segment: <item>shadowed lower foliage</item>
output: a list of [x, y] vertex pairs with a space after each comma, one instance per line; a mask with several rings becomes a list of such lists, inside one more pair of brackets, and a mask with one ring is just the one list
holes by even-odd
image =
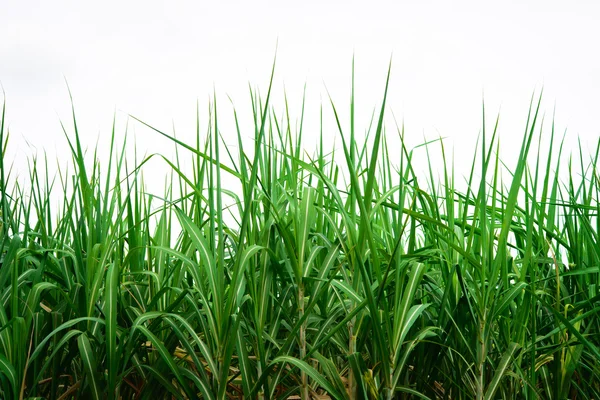
[[[64, 130], [73, 158], [71, 175], [61, 170], [54, 178], [36, 157], [31, 158], [28, 182], [16, 182], [4, 160], [8, 139], [3, 107], [0, 134], [0, 397], [7, 399], [214, 399], [237, 398], [255, 399], [318, 398], [351, 399], [600, 399], [599, 180], [596, 153], [589, 159], [582, 154], [566, 159], [553, 131], [542, 133], [538, 101], [532, 101], [516, 165], [506, 168], [498, 157], [497, 123], [490, 133], [484, 125], [464, 190], [458, 189], [441, 140], [428, 143], [413, 151], [441, 154], [447, 167], [436, 172], [431, 165], [425, 179], [415, 172], [412, 150], [406, 149], [403, 128], [384, 126], [387, 80], [381, 106], [368, 133], [368, 146], [356, 145], [353, 89], [348, 123], [339, 120], [334, 102], [325, 108], [339, 129], [339, 154], [323, 147], [323, 131], [313, 157], [304, 153], [301, 122], [296, 130], [287, 111], [280, 121], [270, 103], [271, 85], [265, 99], [252, 92], [254, 149], [242, 149], [242, 138], [249, 130], [236, 121], [238, 153], [224, 146], [219, 127], [216, 97], [210, 104], [206, 133], [198, 121], [196, 144], [187, 144], [138, 120], [173, 141], [178, 151], [175, 161], [157, 153], [132, 165], [125, 159], [126, 142], [118, 143], [113, 129], [108, 162], [101, 168], [96, 156], [85, 157], [76, 122]], [[145, 194], [141, 168], [151, 158], [162, 159], [171, 177], [160, 197]], [[529, 150], [542, 138], [551, 145], [549, 155]], [[179, 154], [191, 154], [193, 167], [187, 171], [180, 162]], [[393, 152], [387, 141], [397, 135], [402, 146]], [[51, 194], [60, 192], [60, 204]], [[227, 190], [234, 180], [237, 190]]]

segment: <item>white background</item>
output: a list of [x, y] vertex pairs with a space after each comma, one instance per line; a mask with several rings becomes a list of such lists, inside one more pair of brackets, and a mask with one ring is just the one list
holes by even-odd
[[[201, 117], [205, 121], [209, 98], [216, 92], [221, 128], [226, 141], [235, 143], [230, 97], [241, 114], [244, 137], [252, 137], [248, 83], [265, 95], [277, 42], [278, 46], [273, 104], [282, 114], [284, 84], [289, 98], [294, 120], [298, 117], [303, 85], [307, 84], [307, 118], [305, 146], [312, 151], [318, 132], [318, 112], [322, 101], [328, 125], [326, 135], [328, 140], [339, 134], [333, 128], [328, 89], [347, 128], [352, 55], [356, 60], [357, 132], [365, 131], [371, 112], [381, 102], [388, 62], [393, 59], [387, 123], [388, 135], [395, 136], [392, 115], [405, 124], [408, 145], [416, 145], [426, 138], [447, 137], [446, 147], [454, 152], [457, 168], [462, 175], [471, 164], [475, 141], [481, 128], [481, 105], [484, 98], [490, 125], [499, 111], [502, 157], [510, 161], [519, 147], [532, 94], [544, 89], [542, 109], [548, 126], [556, 106], [556, 127], [561, 136], [566, 128], [570, 151], [579, 139], [594, 146], [600, 131], [597, 120], [600, 113], [600, 62], [598, 47], [600, 36], [600, 3], [579, 1], [417, 1], [174, 1], [0, 1], [0, 80], [6, 94], [7, 120], [11, 136], [7, 159], [22, 177], [26, 172], [26, 157], [46, 151], [53, 165], [55, 156], [64, 165], [70, 156], [59, 121], [63, 121], [72, 135], [66, 78], [73, 94], [78, 121], [86, 148], [93, 149], [98, 141], [102, 151], [108, 146], [113, 115], [117, 118], [118, 135], [123, 134], [129, 113], [167, 132], [176, 131], [178, 138], [193, 143], [196, 101], [200, 103]], [[171, 154], [172, 145], [130, 120], [130, 140], [136, 137], [139, 154], [157, 152]], [[158, 162], [151, 165], [153, 174], [166, 168]]]

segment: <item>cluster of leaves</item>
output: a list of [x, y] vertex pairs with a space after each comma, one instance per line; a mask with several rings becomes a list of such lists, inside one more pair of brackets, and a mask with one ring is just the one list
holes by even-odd
[[[302, 153], [302, 124], [294, 133], [288, 115], [280, 122], [269, 104], [271, 85], [265, 100], [251, 92], [255, 148], [244, 152], [240, 125], [235, 114], [239, 155], [221, 144], [216, 99], [211, 104], [207, 131], [202, 140], [198, 121], [195, 146], [152, 128], [192, 155], [193, 173], [186, 172], [179, 162], [156, 153], [128, 170], [125, 141], [119, 147], [113, 128], [108, 167], [102, 171], [95, 154], [91, 168], [87, 167], [74, 114], [70, 145], [76, 174], [52, 179], [31, 159], [28, 190], [12, 182], [3, 161], [8, 141], [3, 110], [0, 131], [0, 398], [26, 399], [277, 398], [393, 399], [600, 398], [600, 270], [598, 151], [590, 162], [579, 156], [580, 172], [574, 172], [575, 161], [568, 161], [568, 182], [560, 181], [562, 142], [557, 150], [553, 127], [549, 155], [529, 163], [531, 143], [543, 134], [538, 119], [540, 102], [532, 102], [516, 168], [505, 170], [498, 156], [496, 130], [481, 133], [480, 158], [475, 155], [465, 191], [456, 191], [454, 171], [446, 166], [438, 183], [430, 165], [428, 178], [420, 179], [413, 168], [413, 151], [405, 148], [403, 128], [395, 127], [403, 147], [395, 154], [390, 153], [384, 129], [387, 81], [380, 112], [368, 134], [370, 146], [358, 148], [354, 129], [354, 89], [351, 96], [349, 132], [345, 131], [334, 104], [330, 103], [343, 145], [342, 168], [320, 142], [314, 158]], [[141, 169], [150, 158], [161, 158], [173, 174], [162, 197], [145, 195]], [[50, 207], [53, 186], [63, 193], [61, 207]], [[222, 181], [235, 179], [238, 191], [227, 190]], [[504, 185], [501, 171], [510, 171], [509, 185]]]

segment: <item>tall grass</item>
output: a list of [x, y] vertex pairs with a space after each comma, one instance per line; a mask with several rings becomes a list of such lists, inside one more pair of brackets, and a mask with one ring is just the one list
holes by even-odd
[[[271, 84], [264, 99], [251, 90], [254, 149], [244, 148], [242, 139], [248, 130], [233, 112], [239, 153], [224, 145], [219, 123], [221, 112], [214, 97], [205, 128], [198, 117], [195, 143], [189, 145], [141, 120], [135, 120], [174, 142], [178, 152], [174, 160], [157, 153], [131, 165], [125, 157], [127, 142], [119, 143], [113, 124], [108, 165], [101, 169], [96, 155], [85, 157], [74, 112], [71, 126], [63, 126], [72, 157], [72, 175], [62, 170], [54, 178], [36, 157], [31, 158], [28, 182], [15, 182], [3, 156], [9, 143], [4, 105], [0, 129], [0, 207], [0, 398], [182, 399], [281, 398], [390, 399], [394, 398], [455, 399], [600, 399], [599, 174], [597, 169], [600, 146], [589, 160], [583, 153], [566, 158], [553, 126], [542, 130], [539, 98], [532, 98], [516, 165], [506, 167], [500, 159], [498, 123], [490, 132], [484, 112], [482, 129], [465, 190], [461, 191], [442, 141], [433, 141], [411, 150], [406, 145], [404, 128], [385, 123], [388, 75], [379, 110], [367, 135], [369, 146], [359, 146], [354, 121], [354, 82], [350, 102], [350, 121], [342, 121], [333, 101], [320, 114], [336, 122], [342, 155], [324, 147], [322, 130], [315, 154], [304, 153], [302, 121], [295, 129], [285, 102], [285, 119], [279, 120], [271, 101]], [[141, 170], [150, 158], [159, 158], [172, 174], [163, 194], [146, 195]], [[417, 174], [413, 152], [443, 156], [444, 170]], [[530, 150], [541, 140], [551, 143], [548, 155]], [[394, 152], [387, 143], [396, 135], [401, 149]], [[184, 154], [192, 158], [191, 172], [179, 160]], [[58, 190], [62, 203], [56, 207], [51, 199]], [[240, 190], [230, 191], [223, 182], [234, 182]]]

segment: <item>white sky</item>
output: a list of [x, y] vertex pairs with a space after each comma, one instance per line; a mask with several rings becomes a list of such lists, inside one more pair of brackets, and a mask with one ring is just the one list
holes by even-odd
[[[366, 129], [370, 113], [381, 101], [388, 61], [393, 54], [389, 108], [406, 127], [409, 144], [419, 144], [423, 138], [448, 137], [461, 173], [470, 165], [475, 139], [481, 127], [481, 100], [485, 97], [490, 126], [497, 112], [501, 112], [500, 131], [506, 160], [517, 151], [524, 129], [529, 101], [533, 91], [544, 87], [543, 109], [550, 118], [555, 104], [558, 132], [566, 130], [571, 144], [579, 137], [594, 144], [599, 134], [600, 88], [600, 2], [568, 1], [394, 1], [158, 1], [18, 1], [0, 0], [0, 81], [6, 93], [7, 115], [11, 136], [9, 158], [23, 175], [26, 157], [34, 152], [25, 142], [65, 161], [69, 151], [58, 121], [70, 122], [69, 100], [64, 77], [70, 85], [85, 145], [92, 149], [98, 139], [102, 148], [108, 145], [113, 114], [116, 110], [118, 132], [123, 132], [128, 112], [170, 133], [174, 122], [178, 137], [193, 143], [196, 99], [204, 115], [214, 86], [219, 103], [222, 134], [235, 143], [228, 94], [244, 117], [249, 109], [248, 82], [266, 94], [271, 65], [278, 40], [274, 106], [283, 112], [282, 96], [284, 83], [296, 118], [304, 84], [308, 86], [306, 147], [313, 147], [321, 98], [325, 104], [325, 118], [332, 122], [325, 84], [347, 123], [352, 54], [356, 57], [358, 133]], [[167, 142], [137, 124], [133, 124], [140, 152], [165, 151]], [[252, 134], [251, 120], [246, 119], [242, 128], [248, 137]], [[327, 131], [328, 139], [337, 135], [332, 126]], [[161, 163], [152, 168], [165, 169]]]

